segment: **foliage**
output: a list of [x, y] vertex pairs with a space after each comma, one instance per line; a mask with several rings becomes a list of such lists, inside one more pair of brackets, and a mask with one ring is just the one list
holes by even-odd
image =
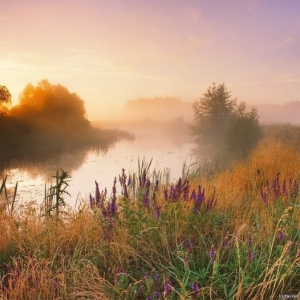
[[11, 95], [9, 91], [6, 86], [4, 86], [0, 85], [0, 118], [1, 116], [1, 115], [6, 113], [6, 110], [5, 105], [10, 104], [11, 102]]
[[70, 126], [74, 130], [79, 131], [85, 130], [89, 127], [89, 123], [85, 116], [86, 114], [83, 100], [78, 97], [75, 93], [71, 93], [64, 87], [60, 85], [52, 85], [46, 80], [41, 80], [35, 88], [32, 84], [26, 86], [20, 97], [19, 105], [11, 109], [10, 115], [18, 118], [32, 125], [32, 127], [39, 128], [42, 130], [62, 131], [70, 130]]
[[193, 134], [197, 136], [197, 142], [200, 148], [209, 152], [216, 153], [225, 151], [235, 155], [243, 155], [248, 154], [251, 149], [255, 146], [260, 136], [260, 128], [258, 122], [258, 116], [257, 111], [254, 107], [250, 112], [247, 112], [245, 103], [237, 104], [236, 100], [231, 98], [231, 94], [227, 89], [224, 83], [217, 85], [214, 82], [207, 90], [200, 99], [193, 104], [194, 116], [194, 123], [192, 127]]
[[246, 104], [243, 102], [238, 105], [231, 118], [229, 124], [229, 128], [227, 134], [227, 146], [230, 153], [234, 153], [236, 155], [246, 156], [257, 144], [262, 135], [262, 131], [259, 123], [257, 109], [253, 107], [248, 113], [246, 110]]
[[50, 217], [54, 216], [53, 215], [53, 211], [54, 212], [57, 219], [61, 213], [62, 215], [63, 209], [63, 208], [66, 204], [64, 198], [65, 195], [71, 195], [66, 190], [69, 185], [68, 180], [68, 179], [72, 177], [66, 171], [62, 170], [61, 169], [60, 174], [58, 170], [55, 176], [54, 176], [56, 183], [55, 185], [50, 187], [49, 189], [49, 193], [47, 195], [46, 188], [45, 186], [45, 216]]
[[193, 128], [194, 134], [199, 136], [198, 142], [204, 145], [208, 145], [214, 147], [219, 147], [223, 145], [225, 141], [225, 137], [228, 130], [229, 122], [232, 115], [235, 104], [235, 100], [231, 99], [231, 95], [224, 83], [217, 86], [214, 82], [207, 90], [200, 99], [193, 104], [194, 116], [194, 124]]
[[20, 97], [19, 104], [7, 110], [5, 114], [0, 114], [0, 151], [1, 155], [0, 170], [10, 161], [14, 159], [23, 159], [29, 157], [33, 157], [32, 161], [41, 156], [45, 159], [44, 154], [52, 152], [66, 152], [76, 148], [97, 148], [101, 150], [107, 150], [110, 145], [122, 138], [133, 138], [128, 133], [116, 130], [105, 130], [98, 128], [93, 128], [87, 119], [83, 100], [77, 95], [68, 91], [64, 86], [51, 84], [46, 80], [42, 80], [35, 87], [31, 84], [27, 85]]

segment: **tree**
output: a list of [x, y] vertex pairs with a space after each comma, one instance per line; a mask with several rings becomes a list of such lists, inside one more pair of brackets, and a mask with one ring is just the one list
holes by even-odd
[[208, 150], [212, 153], [225, 152], [231, 155], [237, 156], [245, 156], [257, 143], [261, 135], [261, 130], [259, 124], [259, 118], [256, 107], [247, 112], [246, 105], [244, 102], [237, 104], [236, 99], [232, 99], [231, 94], [227, 89], [224, 83], [219, 85], [213, 83], [198, 101], [193, 104], [194, 118], [194, 123], [192, 127], [193, 134], [197, 136], [197, 142], [199, 147], [203, 150]]
[[0, 114], [5, 114], [6, 112], [5, 104], [6, 105], [11, 103], [11, 95], [8, 89], [4, 86], [0, 85]]
[[214, 149], [219, 148], [224, 145], [229, 125], [229, 121], [232, 116], [233, 111], [236, 104], [236, 100], [231, 98], [231, 93], [227, 89], [224, 83], [219, 85], [213, 83], [207, 90], [200, 99], [193, 104], [194, 118], [194, 123], [192, 127], [192, 131], [194, 135], [198, 136], [197, 141], [201, 148], [212, 148]]
[[259, 117], [257, 109], [254, 106], [248, 113], [246, 109], [246, 105], [243, 101], [242, 103], [238, 105], [230, 121], [228, 133], [227, 138], [227, 147], [230, 153], [243, 157], [247, 155], [257, 144], [258, 141], [262, 135], [262, 131], [259, 122]]
[[86, 117], [86, 113], [83, 100], [76, 93], [70, 93], [67, 88], [61, 85], [53, 85], [48, 82], [48, 80], [42, 80], [35, 86], [28, 84], [23, 91], [20, 97], [19, 105], [11, 109], [11, 115], [30, 123], [36, 128], [45, 129], [48, 131], [63, 132], [70, 130], [75, 135], [77, 130], [85, 130], [90, 129], [90, 124]]

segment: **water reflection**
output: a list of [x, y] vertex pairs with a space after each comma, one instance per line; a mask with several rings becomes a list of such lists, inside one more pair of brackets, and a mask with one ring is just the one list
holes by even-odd
[[153, 158], [151, 170], [155, 169], [166, 172], [170, 168], [170, 180], [181, 177], [183, 162], [192, 163], [193, 159], [190, 153], [193, 146], [192, 142], [175, 143], [163, 136], [153, 136], [143, 137], [139, 136], [134, 140], [123, 140], [105, 149], [86, 147], [82, 147], [66, 151], [54, 152], [19, 160], [10, 161], [9, 166], [2, 172], [2, 176], [8, 174], [8, 186], [13, 187], [17, 180], [19, 183], [17, 196], [20, 201], [27, 201], [36, 200], [40, 203], [44, 198], [45, 182], [49, 188], [53, 174], [54, 176], [58, 168], [70, 172], [71, 178], [70, 185], [68, 190], [72, 197], [65, 198], [66, 202], [73, 206], [77, 199], [87, 199], [90, 192], [94, 192], [95, 180], [100, 184], [100, 189], [108, 188], [108, 194], [110, 194], [114, 178], [118, 176], [123, 168], [128, 172], [133, 173], [137, 171], [138, 165], [138, 159], [145, 159], [149, 161]]

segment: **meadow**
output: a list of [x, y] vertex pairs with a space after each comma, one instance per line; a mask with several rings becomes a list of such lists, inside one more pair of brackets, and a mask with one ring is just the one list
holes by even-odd
[[17, 196], [17, 184], [14, 190], [7, 190], [4, 177], [0, 190], [0, 275], [0, 299], [222, 299], [278, 299], [282, 297], [299, 298], [300, 274], [300, 127], [288, 125], [264, 126], [264, 135], [257, 146], [247, 158], [227, 166], [217, 161], [196, 167], [192, 170], [183, 169], [182, 177], [175, 182], [169, 182], [162, 172], [151, 169], [151, 160], [139, 162], [136, 174], [129, 174], [123, 169], [112, 181], [112, 188], [102, 190], [96, 182], [89, 198], [82, 201], [75, 210], [64, 203], [64, 196], [68, 191], [69, 173], [60, 169], [55, 176], [53, 186], [45, 191], [45, 202], [39, 207], [35, 202], [19, 203]]

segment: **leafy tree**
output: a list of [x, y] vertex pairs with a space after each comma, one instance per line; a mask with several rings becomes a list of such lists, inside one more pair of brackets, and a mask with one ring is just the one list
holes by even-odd
[[221, 151], [236, 155], [246, 155], [256, 144], [261, 135], [259, 123], [259, 118], [256, 107], [247, 112], [245, 102], [238, 104], [236, 99], [232, 99], [231, 94], [227, 89], [224, 83], [217, 85], [214, 82], [207, 90], [200, 99], [193, 104], [194, 118], [194, 123], [192, 127], [193, 134], [197, 136], [197, 142], [199, 147], [203, 150], [208, 150], [214, 154]]
[[8, 89], [4, 86], [0, 85], [0, 114], [2, 114], [6, 113], [6, 110], [5, 105], [10, 104], [11, 102], [11, 95]]
[[194, 118], [194, 123], [192, 127], [193, 134], [198, 135], [197, 142], [203, 148], [218, 148], [224, 145], [229, 126], [229, 120], [231, 119], [234, 108], [236, 104], [236, 100], [232, 98], [224, 83], [219, 85], [213, 83], [207, 90], [200, 99], [193, 104]]
[[229, 152], [242, 157], [247, 155], [256, 145], [262, 134], [261, 128], [259, 124], [259, 116], [256, 108], [252, 108], [250, 111], [246, 112], [246, 105], [243, 101], [242, 103], [238, 105], [230, 121], [229, 129], [227, 137], [227, 145]]
[[31, 84], [26, 86], [20, 97], [19, 105], [11, 109], [11, 115], [30, 123], [36, 128], [45, 129], [47, 132], [52, 131], [57, 133], [58, 131], [63, 132], [69, 131], [73, 134], [76, 134], [76, 130], [85, 130], [90, 129], [90, 124], [86, 117], [86, 113], [83, 100], [75, 93], [70, 93], [67, 88], [66, 88], [61, 85], [53, 85], [48, 82], [48, 80], [41, 80], [35, 87]]

